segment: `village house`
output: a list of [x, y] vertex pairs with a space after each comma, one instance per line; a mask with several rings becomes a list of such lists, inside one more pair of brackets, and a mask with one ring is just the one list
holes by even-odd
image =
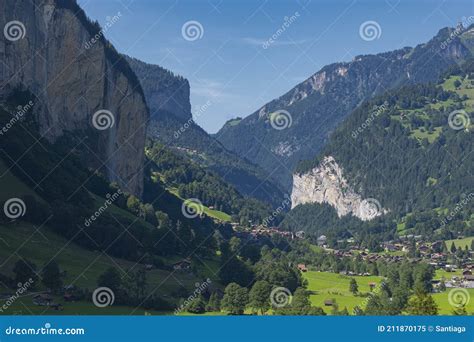
[[297, 266], [298, 270], [300, 270], [302, 272], [307, 272], [307, 268], [305, 264], [298, 264]]
[[327, 241], [327, 237], [324, 235], [322, 235], [317, 238], [317, 244], [318, 246], [322, 246], [326, 245]]
[[431, 244], [431, 248], [436, 251], [441, 251], [443, 247], [444, 242], [442, 241], [436, 241]]
[[189, 270], [191, 267], [191, 262], [189, 259], [185, 259], [183, 260], [182, 260], [173, 264], [172, 266], [174, 270]]
[[396, 246], [393, 244], [388, 243], [386, 244], [385, 244], [384, 248], [385, 252], [394, 252], [398, 250]]
[[300, 239], [304, 239], [305, 237], [305, 232], [303, 231], [298, 231], [295, 233], [295, 237]]
[[33, 302], [35, 305], [42, 306], [47, 306], [51, 304], [53, 300], [53, 297], [50, 295], [46, 293], [42, 293], [34, 296], [33, 297]]
[[470, 282], [474, 282], [474, 275], [465, 275], [464, 278], [464, 280]]
[[332, 299], [327, 299], [324, 301], [324, 305], [327, 306], [333, 306], [334, 302]]
[[418, 251], [419, 249], [420, 253], [424, 254], [428, 254], [431, 250], [431, 248], [426, 245], [423, 244], [418, 246]]

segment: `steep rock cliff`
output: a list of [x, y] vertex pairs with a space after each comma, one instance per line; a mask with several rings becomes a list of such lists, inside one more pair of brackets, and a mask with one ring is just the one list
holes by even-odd
[[292, 209], [300, 204], [311, 203], [327, 203], [334, 207], [339, 217], [350, 214], [359, 218], [364, 221], [370, 220], [388, 211], [383, 209], [377, 201], [373, 199], [363, 199], [348, 183], [343, 174], [343, 170], [338, 164], [332, 156], [326, 156], [317, 167], [306, 173], [293, 175], [293, 188], [291, 197], [292, 201]]
[[128, 62], [140, 81], [151, 113], [151, 124], [153, 124], [153, 117], [161, 112], [168, 112], [183, 120], [187, 120], [192, 119], [190, 99], [190, 86], [188, 80], [165, 69], [160, 66], [147, 63], [131, 57], [125, 56]]
[[[87, 152], [87, 161], [90, 167], [99, 168], [112, 181], [116, 181], [126, 190], [137, 195], [141, 195], [143, 188], [143, 170], [145, 134], [148, 111], [141, 87], [126, 61], [121, 58], [110, 43], [106, 41], [98, 25], [91, 23], [75, 1], [55, 0], [41, 0], [37, 1], [21, 0], [16, 1], [0, 0], [0, 25], [2, 29], [15, 21], [19, 39], [7, 39], [7, 35], [0, 40], [0, 97], [6, 96], [11, 91], [18, 88], [27, 89], [35, 95], [38, 106], [35, 114], [41, 134], [49, 140], [54, 141], [66, 132], [76, 133], [79, 139], [86, 136], [91, 137], [87, 147], [80, 144], [76, 148]], [[111, 111], [113, 124], [109, 129], [98, 130], [93, 124], [94, 113], [101, 110]]]

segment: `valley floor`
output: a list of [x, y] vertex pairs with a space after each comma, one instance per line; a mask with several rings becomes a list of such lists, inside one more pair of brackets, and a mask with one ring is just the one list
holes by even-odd
[[[92, 292], [97, 286], [97, 280], [99, 276], [111, 267], [118, 269], [123, 277], [137, 271], [143, 264], [111, 257], [102, 252], [86, 250], [53, 233], [48, 228], [37, 228], [23, 223], [16, 225], [0, 226], [0, 273], [12, 277], [12, 270], [19, 257], [26, 258], [33, 261], [39, 267], [54, 258], [58, 263], [65, 276], [63, 280], [64, 284], [71, 284]], [[67, 314], [118, 315], [144, 315], [146, 310], [139, 308], [120, 306], [111, 306], [104, 308], [97, 308], [89, 301], [65, 302], [62, 297], [53, 296], [54, 302], [63, 304], [64, 311], [56, 311], [47, 307], [34, 305], [32, 295], [25, 295], [17, 299], [7, 310], [0, 314]], [[156, 295], [177, 306], [179, 301], [171, 295], [179, 288], [184, 287], [190, 294], [196, 286], [202, 279], [192, 273], [182, 271], [178, 272], [159, 269], [153, 269], [146, 272], [147, 277], [148, 293]], [[13, 294], [14, 290], [8, 288], [0, 282], [0, 303], [4, 304], [2, 298]], [[208, 268], [203, 266], [201, 272], [205, 276], [212, 277], [212, 273]], [[154, 311], [149, 314], [173, 314], [173, 312], [162, 312]], [[213, 265], [213, 261], [206, 261], [206, 265]], [[39, 286], [36, 292], [44, 290]], [[173, 257], [166, 260], [172, 262]]]
[[[374, 283], [379, 285], [383, 277], [371, 276], [356, 276], [352, 277], [326, 272], [309, 271], [304, 273], [304, 278], [308, 280], [308, 290], [315, 291], [310, 297], [313, 306], [321, 306], [327, 314], [330, 314], [332, 306], [324, 306], [325, 300], [335, 300], [340, 310], [346, 307], [351, 315], [355, 306], [364, 307], [366, 302], [366, 297], [356, 296], [349, 291], [349, 283], [351, 278], [356, 279], [359, 287], [359, 292], [363, 294], [370, 293], [369, 283]], [[448, 303], [448, 295], [450, 290], [449, 288], [444, 292], [438, 293], [434, 293], [433, 296], [438, 306], [440, 315], [451, 315], [454, 308]], [[441, 270], [437, 270], [435, 279], [440, 279], [443, 277], [448, 280], [453, 276], [457, 276], [461, 274], [460, 270], [453, 272], [446, 272]], [[465, 289], [469, 294], [471, 299], [466, 307], [468, 313], [474, 312], [474, 289]], [[378, 291], [376, 286], [374, 291]]]

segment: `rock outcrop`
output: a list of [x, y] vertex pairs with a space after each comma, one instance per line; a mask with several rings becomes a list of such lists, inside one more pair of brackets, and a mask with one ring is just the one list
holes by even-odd
[[291, 197], [292, 201], [292, 209], [300, 204], [311, 203], [327, 203], [334, 207], [339, 217], [350, 214], [366, 221], [370, 220], [387, 212], [387, 210], [383, 209], [378, 201], [374, 199], [363, 199], [361, 195], [355, 192], [344, 177], [343, 170], [331, 155], [323, 158], [320, 164], [308, 173], [293, 175], [293, 188]]
[[[144, 148], [148, 111], [141, 86], [127, 63], [103, 36], [104, 32], [95, 24], [91, 23], [75, 1], [53, 0], [20, 0], [14, 1], [0, 0], [0, 26], [2, 30], [10, 24], [21, 36], [3, 37], [0, 41], [0, 97], [5, 96], [14, 89], [21, 88], [29, 90], [37, 99], [39, 106], [35, 106], [37, 119], [41, 134], [53, 142], [66, 132], [91, 137], [89, 146], [78, 146], [79, 149], [88, 151], [87, 161], [92, 168], [99, 168], [111, 181], [115, 181], [128, 191], [140, 197], [143, 189], [143, 176]], [[113, 125], [107, 129], [99, 130], [93, 124], [94, 112], [105, 110], [111, 112]], [[16, 32], [11, 30], [12, 36]]]

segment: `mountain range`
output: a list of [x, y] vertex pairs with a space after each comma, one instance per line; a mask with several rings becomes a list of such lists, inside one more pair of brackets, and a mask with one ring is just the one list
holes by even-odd
[[[69, 313], [83, 313], [84, 308], [100, 309], [90, 304], [90, 294], [98, 288], [108, 287], [116, 297], [116, 308], [154, 310], [167, 313], [178, 307], [206, 281], [210, 293], [201, 293], [193, 304], [198, 312], [220, 312], [221, 290], [255, 294], [265, 291], [262, 314], [270, 309], [269, 294], [272, 288], [288, 290], [302, 307], [301, 314], [321, 314], [322, 309], [313, 311], [303, 275], [307, 270], [303, 262], [334, 272], [353, 270], [363, 274], [368, 270], [398, 284], [398, 272], [388, 276], [393, 260], [372, 262], [360, 258], [365, 249], [378, 254], [385, 242], [420, 237], [422, 241], [448, 240], [462, 236], [474, 236], [473, 116], [474, 110], [474, 27], [445, 28], [425, 44], [374, 55], [357, 56], [351, 61], [331, 64], [249, 116], [228, 121], [216, 135], [210, 135], [192, 120], [206, 111], [211, 102], [193, 110], [190, 100], [190, 85], [187, 79], [163, 68], [119, 53], [96, 22], [91, 21], [75, 0], [0, 0], [0, 27], [4, 27], [4, 39], [0, 40], [0, 175], [3, 212], [0, 218], [0, 289], [10, 292], [16, 289], [23, 271], [43, 279], [34, 286], [62, 301], [65, 294], [77, 296], [78, 301], [68, 302]], [[411, 285], [402, 291], [407, 298], [418, 277], [431, 287], [433, 275], [427, 263], [414, 264], [428, 276], [412, 276], [410, 255], [417, 256], [415, 238], [410, 253], [401, 265], [410, 271]], [[330, 252], [314, 247], [323, 233]], [[452, 255], [468, 258], [469, 252], [453, 245]], [[338, 259], [332, 248], [356, 254]]]
[[[443, 71], [451, 65], [461, 62], [472, 55], [472, 32], [453, 28], [444, 28], [428, 42], [412, 48], [408, 47], [393, 51], [372, 55], [356, 56], [351, 62], [341, 62], [328, 65], [278, 98], [264, 105], [252, 114], [242, 119], [234, 119], [225, 124], [215, 136], [226, 148], [250, 160], [272, 174], [288, 192], [292, 185], [292, 173], [301, 160], [310, 159], [319, 153], [336, 127], [359, 105], [365, 100], [394, 88], [409, 84], [426, 83], [436, 81]], [[287, 122], [286, 126], [274, 129], [271, 119], [275, 114]]]
[[[191, 108], [189, 81], [161, 67], [119, 54], [101, 32], [100, 26], [90, 21], [75, 1], [44, 0], [39, 7], [26, 2], [5, 2], [2, 22], [18, 13], [18, 18], [26, 28], [35, 27], [35, 33], [19, 40], [2, 40], [0, 47], [2, 58], [0, 99], [7, 99], [13, 94], [28, 92], [34, 99], [32, 115], [37, 123], [38, 134], [53, 145], [66, 134], [75, 146], [77, 154], [87, 167], [96, 170], [131, 194], [143, 200], [150, 164], [159, 160], [178, 171], [167, 174], [174, 186], [193, 198], [193, 192], [206, 193], [207, 205], [219, 203], [219, 207], [232, 207], [223, 203], [222, 196], [209, 195], [209, 186], [202, 185], [205, 178], [224, 192], [227, 182], [231, 187], [232, 198], [253, 198], [277, 208], [285, 199], [285, 193], [292, 193], [292, 207], [307, 203], [328, 203], [336, 208], [339, 216], [350, 213], [363, 220], [370, 218], [356, 209], [365, 201], [343, 172], [347, 168], [331, 154], [310, 170], [319, 181], [304, 178], [305, 172], [292, 173], [302, 160], [311, 160], [323, 150], [338, 126], [361, 104], [373, 97], [407, 85], [427, 84], [438, 80], [449, 66], [461, 64], [472, 56], [474, 30], [462, 27], [441, 29], [437, 35], [425, 44], [374, 55], [357, 56], [350, 62], [336, 63], [326, 66], [279, 98], [272, 101], [244, 119], [231, 120], [214, 136], [208, 134], [194, 122]], [[155, 143], [164, 153], [165, 161], [158, 156], [145, 156], [145, 147], [153, 148]], [[178, 175], [189, 168], [199, 175], [201, 182]], [[280, 120], [283, 114], [285, 127], [275, 127], [275, 120]], [[93, 121], [101, 115], [108, 127], [98, 127], [102, 122]], [[162, 175], [165, 171], [158, 165], [154, 170]], [[194, 114], [199, 115], [207, 109], [205, 105]], [[56, 96], [64, 89], [70, 90], [62, 96]], [[234, 214], [243, 210], [233, 206]], [[68, 21], [71, 29], [63, 31]], [[187, 179], [186, 184], [179, 184], [180, 179]], [[314, 187], [322, 187], [323, 191], [314, 191]], [[10, 156], [6, 155], [7, 164], [11, 162]], [[174, 158], [173, 153], [186, 159]], [[255, 201], [255, 207], [264, 208]]]
[[289, 213], [282, 224], [283, 229], [302, 229], [316, 233], [328, 232], [339, 239], [349, 233], [359, 237], [363, 235], [380, 236], [385, 241], [394, 239], [396, 235], [421, 234], [432, 239], [446, 239], [474, 234], [474, 205], [473, 142], [474, 60], [470, 59], [463, 64], [450, 67], [436, 83], [403, 86], [365, 102], [349, 115], [333, 133], [317, 158], [301, 162], [295, 170], [292, 197], [293, 210]]

